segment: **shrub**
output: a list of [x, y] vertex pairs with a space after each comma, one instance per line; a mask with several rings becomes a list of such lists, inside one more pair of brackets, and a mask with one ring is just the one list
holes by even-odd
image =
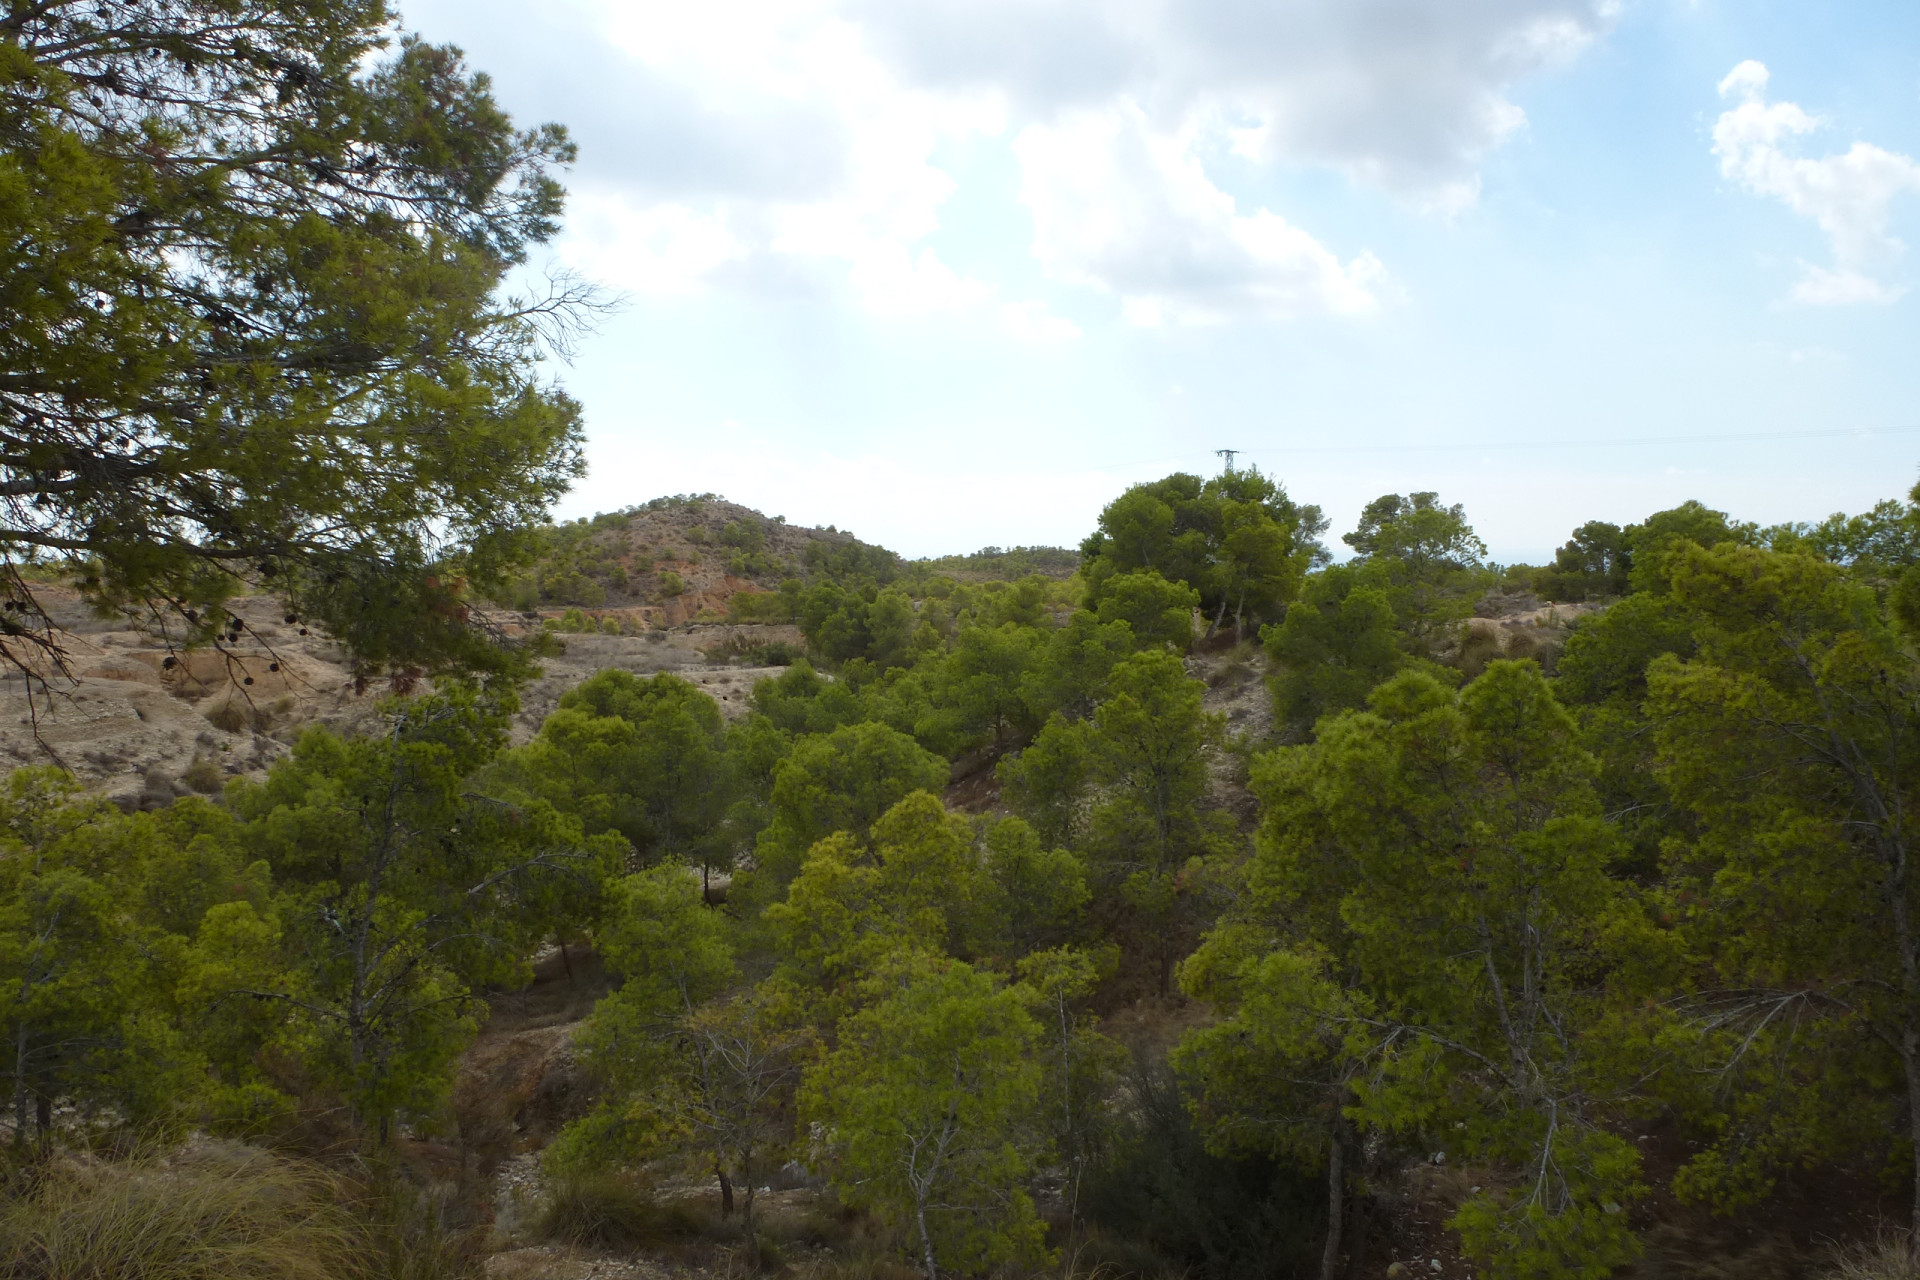
[[686, 589], [683, 579], [674, 570], [664, 570], [659, 575], [659, 592], [662, 597], [671, 597], [681, 595]]
[[256, 717], [253, 709], [243, 698], [229, 694], [212, 702], [204, 711], [205, 718], [216, 728], [231, 733], [241, 733], [253, 727]]
[[207, 755], [196, 755], [193, 761], [181, 774], [181, 781], [197, 792], [209, 794], [219, 791], [226, 781], [226, 776], [216, 760]]
[[715, 1225], [699, 1206], [684, 1200], [660, 1202], [646, 1184], [615, 1174], [581, 1174], [561, 1179], [554, 1187], [538, 1228], [550, 1240], [576, 1246], [631, 1250], [695, 1238], [709, 1232]]
[[805, 656], [802, 648], [783, 641], [774, 641], [756, 647], [747, 655], [748, 665], [788, 667]]

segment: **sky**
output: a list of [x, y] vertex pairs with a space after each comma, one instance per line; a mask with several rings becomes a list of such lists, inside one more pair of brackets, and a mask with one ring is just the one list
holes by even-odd
[[713, 492], [801, 524], [831, 524], [914, 557], [1000, 545], [1075, 545], [1125, 486], [1180, 470], [1211, 475], [1229, 448], [1329, 515], [1332, 543], [1379, 494], [1431, 490], [1462, 504], [1498, 562], [1541, 562], [1585, 520], [1628, 522], [1691, 498], [1764, 524], [1863, 510], [1920, 481], [1920, 199], [1920, 6], [1906, 0], [611, 0], [400, 0], [405, 26], [463, 49], [519, 123], [562, 122], [579, 144], [565, 227], [537, 267], [591, 278], [620, 304], [553, 374], [584, 405], [590, 472], [555, 514], [590, 515], [669, 493]]

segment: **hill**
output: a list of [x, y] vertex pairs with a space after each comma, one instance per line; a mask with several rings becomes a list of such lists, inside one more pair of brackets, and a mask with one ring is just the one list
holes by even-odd
[[710, 494], [662, 497], [622, 510], [541, 529], [541, 551], [532, 569], [513, 584], [498, 603], [517, 611], [554, 616], [568, 608], [591, 609], [598, 620], [610, 618], [635, 630], [725, 618], [735, 595], [769, 592], [790, 579], [804, 583], [859, 575], [888, 582], [901, 571], [901, 557], [832, 527], [800, 527]]
[[940, 576], [967, 583], [1011, 581], [1034, 575], [1064, 582], [1080, 569], [1080, 552], [1059, 547], [987, 547], [973, 553], [912, 560], [832, 526], [802, 527], [710, 494], [665, 496], [625, 509], [549, 526], [540, 531], [541, 549], [536, 563], [496, 602], [515, 611], [559, 619], [570, 609], [582, 610], [602, 630], [608, 625], [637, 632], [654, 627], [720, 621], [735, 613], [734, 597], [776, 592], [783, 583], [888, 583], [903, 579], [923, 589]]

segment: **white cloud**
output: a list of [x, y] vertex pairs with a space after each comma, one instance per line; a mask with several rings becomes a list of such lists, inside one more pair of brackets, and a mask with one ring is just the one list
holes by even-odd
[[1033, 214], [1035, 255], [1053, 278], [1115, 294], [1127, 319], [1142, 325], [1207, 323], [1247, 317], [1288, 318], [1304, 314], [1366, 315], [1378, 306], [1372, 287], [1385, 273], [1369, 254], [1346, 264], [1313, 237], [1265, 208], [1243, 216], [1232, 197], [1213, 184], [1183, 139], [1155, 136], [1138, 108], [1100, 113], [1082, 112], [1052, 126], [1030, 126], [1013, 143], [1023, 174], [1021, 198]]
[[615, 193], [591, 188], [571, 193], [567, 237], [561, 253], [570, 266], [633, 291], [654, 296], [684, 295], [699, 290], [712, 271], [745, 258], [746, 248], [718, 217], [676, 204], [635, 204]]
[[[1238, 211], [1202, 158], [1229, 153], [1252, 165], [1324, 165], [1428, 207], [1459, 210], [1477, 198], [1479, 162], [1525, 123], [1509, 87], [1574, 55], [1609, 28], [1616, 0], [990, 0], [552, 0], [535, 23], [503, 0], [463, 0], [458, 9], [483, 65], [538, 64], [530, 108], [578, 123], [584, 154], [567, 253], [635, 294], [678, 294], [701, 288], [840, 291], [871, 313], [893, 316], [972, 310], [987, 319], [1004, 280], [961, 272], [938, 236], [968, 234], [942, 222], [958, 190], [951, 154], [1018, 143], [1039, 260], [1055, 278], [1109, 292], [1134, 319], [1178, 322], [1235, 317], [1366, 313], [1378, 264], [1355, 245], [1336, 252], [1276, 210]], [[1103, 169], [1051, 179], [1026, 162], [1050, 140], [1092, 128], [1120, 131]]]
[[893, 317], [978, 307], [995, 293], [992, 283], [961, 276], [927, 243], [956, 184], [931, 158], [943, 140], [994, 131], [1002, 120], [990, 101], [921, 91], [901, 83], [867, 50], [861, 29], [838, 14], [834, 0], [710, 0], [698, 5], [642, 0], [623, 4], [576, 4], [570, 13], [593, 28], [584, 76], [599, 96], [593, 116], [631, 113], [630, 138], [619, 138], [612, 170], [590, 167], [586, 195], [575, 198], [563, 253], [623, 288], [644, 295], [678, 294], [702, 288], [843, 290], [871, 314]]
[[1070, 320], [1052, 314], [1043, 302], [1035, 300], [1002, 304], [999, 313], [1002, 326], [1010, 334], [1020, 340], [1039, 343], [1067, 341], [1082, 336], [1082, 330]]
[[1478, 191], [1477, 163], [1525, 123], [1524, 112], [1505, 95], [1510, 85], [1573, 57], [1612, 26], [1619, 5], [1612, 0], [1297, 0], [1287, 4], [1247, 0], [849, 0], [887, 54], [919, 83], [1004, 93], [1028, 117], [1041, 122], [1064, 110], [1099, 109], [1127, 100], [1146, 110], [1158, 132], [1177, 133], [1200, 121], [1214, 121], [1245, 155], [1332, 165], [1364, 181], [1446, 208], [1470, 203]]
[[1720, 115], [1713, 130], [1713, 152], [1720, 160], [1722, 174], [1753, 193], [1779, 199], [1797, 213], [1814, 221], [1829, 237], [1836, 264], [1831, 269], [1802, 263], [1802, 277], [1791, 294], [1796, 302], [1825, 306], [1895, 301], [1905, 290], [1879, 277], [1904, 251], [1904, 245], [1889, 232], [1891, 202], [1902, 192], [1920, 192], [1920, 165], [1910, 158], [1857, 140], [1847, 151], [1813, 160], [1793, 154], [1789, 144], [1820, 129], [1825, 122], [1791, 102], [1768, 102], [1769, 71], [1762, 63], [1750, 60], [1737, 65], [1719, 85], [1719, 94], [1738, 103]]

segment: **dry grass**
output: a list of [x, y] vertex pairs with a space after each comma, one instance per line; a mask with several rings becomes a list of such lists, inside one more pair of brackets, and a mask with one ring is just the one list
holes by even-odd
[[365, 1276], [367, 1259], [358, 1225], [335, 1201], [333, 1184], [322, 1175], [256, 1151], [225, 1144], [209, 1144], [187, 1155], [100, 1165], [54, 1165], [39, 1176], [35, 1186], [0, 1209], [0, 1275], [10, 1280], [332, 1280]]
[[1920, 1280], [1920, 1250], [1911, 1234], [1902, 1231], [1884, 1230], [1873, 1239], [1838, 1251], [1833, 1264], [1823, 1275], [1824, 1280]]
[[230, 693], [212, 700], [201, 712], [214, 727], [230, 733], [240, 733], [256, 727], [264, 727], [264, 717], [243, 697]]

